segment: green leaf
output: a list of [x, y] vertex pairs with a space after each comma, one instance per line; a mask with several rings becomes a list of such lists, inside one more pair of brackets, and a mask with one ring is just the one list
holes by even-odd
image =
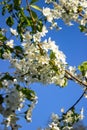
[[5, 15], [6, 11], [6, 6], [3, 6], [2, 9], [2, 15]]
[[52, 58], [49, 62], [49, 64], [53, 67], [50, 69], [52, 69], [56, 72], [58, 72], [58, 68], [55, 64], [54, 60]]
[[84, 32], [85, 28], [85, 26], [81, 25], [80, 24], [79, 28], [81, 32]]
[[18, 52], [23, 52], [23, 50], [21, 46], [15, 46], [14, 49]]
[[24, 28], [31, 25], [30, 22], [30, 18], [26, 16], [23, 9], [20, 9], [20, 10], [17, 15], [18, 18], [19, 16], [19, 23], [20, 27], [23, 27]]
[[0, 48], [0, 58], [3, 59], [3, 55], [4, 51], [3, 48]]
[[14, 8], [17, 10], [21, 9], [20, 8], [21, 0], [14, 0]]
[[55, 54], [52, 50], [50, 53], [50, 59], [55, 59], [56, 57], [55, 58]]
[[35, 20], [36, 22], [37, 18], [38, 18], [36, 13], [32, 10], [31, 11], [34, 21]]
[[22, 88], [21, 90], [24, 95], [25, 95], [28, 100], [33, 101], [33, 100], [35, 97], [35, 92], [34, 91], [27, 88]]
[[84, 77], [86, 70], [87, 72], [87, 61], [83, 62], [80, 66], [79, 64], [78, 68], [82, 73]]
[[62, 87], [68, 86], [67, 85], [67, 78], [64, 78], [64, 83]]
[[14, 49], [13, 53], [16, 52], [15, 55], [15, 56], [19, 58], [23, 58], [24, 55], [23, 50], [21, 46], [15, 46]]
[[3, 103], [4, 99], [0, 93], [0, 105]]
[[31, 7], [42, 12], [42, 10], [39, 6], [35, 5], [30, 5]]
[[2, 82], [4, 79], [9, 80], [13, 80], [14, 78], [8, 73], [6, 73], [1, 79]]
[[14, 23], [14, 20], [12, 16], [9, 16], [6, 20], [6, 24], [11, 27]]
[[11, 4], [9, 4], [8, 7], [8, 12], [10, 13], [13, 9], [13, 5]]
[[30, 4], [32, 4], [38, 1], [39, 0], [31, 0]]
[[38, 20], [37, 25], [37, 30], [41, 32], [42, 30], [43, 24], [41, 20]]
[[8, 39], [0, 33], [0, 41], [4, 42], [5, 41]]
[[82, 6], [78, 6], [78, 10], [77, 8], [78, 13], [81, 13], [83, 9]]
[[26, 26], [31, 26], [31, 19], [28, 17], [26, 17], [25, 21], [26, 19]]

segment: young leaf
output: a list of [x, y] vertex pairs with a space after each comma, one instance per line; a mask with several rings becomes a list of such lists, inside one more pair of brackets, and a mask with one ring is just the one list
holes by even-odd
[[37, 18], [37, 14], [32, 10], [31, 9], [32, 15], [35, 21]]
[[4, 54], [3, 48], [0, 48], [0, 58], [3, 59], [3, 52]]
[[0, 105], [3, 103], [4, 99], [0, 93]]
[[17, 11], [19, 9], [21, 2], [21, 0], [14, 0], [14, 7]]
[[50, 53], [50, 59], [55, 59], [56, 57], [55, 58], [55, 54], [52, 50]]
[[6, 20], [6, 24], [11, 27], [14, 23], [14, 20], [12, 16], [9, 16]]
[[81, 25], [80, 24], [79, 28], [81, 32], [84, 32], [85, 26]]
[[13, 9], [13, 5], [11, 4], [9, 4], [8, 7], [8, 12], [10, 13]]
[[87, 72], [87, 61], [83, 62], [80, 66], [79, 64], [78, 68], [82, 73], [84, 77], [86, 70]]
[[35, 5], [30, 5], [31, 7], [42, 12], [42, 10], [39, 6]]
[[14, 78], [8, 73], [6, 73], [1, 79], [1, 81], [6, 80], [4, 79], [9, 80], [13, 80]]
[[0, 41], [4, 42], [5, 41], [8, 39], [0, 33]]
[[22, 88], [21, 90], [24, 95], [25, 95], [28, 100], [32, 101], [35, 97], [35, 92], [34, 91], [27, 88]]
[[18, 52], [23, 52], [23, 50], [21, 46], [15, 46], [14, 49]]
[[6, 6], [3, 6], [2, 9], [2, 15], [5, 15], [6, 11]]

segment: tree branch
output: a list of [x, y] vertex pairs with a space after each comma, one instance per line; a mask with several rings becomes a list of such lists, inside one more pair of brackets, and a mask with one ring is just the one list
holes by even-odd
[[84, 82], [75, 76], [71, 74], [68, 70], [65, 70], [66, 75], [69, 75], [72, 80], [77, 82], [79, 84], [83, 86], [87, 87], [87, 83]]
[[36, 33], [36, 25], [35, 27], [36, 21], [33, 16], [31, 11], [30, 6], [28, 2], [28, 0], [26, 0], [27, 8], [28, 11], [33, 23], [34, 30]]
[[33, 23], [35, 23], [35, 20], [33, 16], [29, 5], [28, 0], [26, 0], [26, 2], [28, 9], [27, 9], [29, 13], [30, 17], [31, 16]]

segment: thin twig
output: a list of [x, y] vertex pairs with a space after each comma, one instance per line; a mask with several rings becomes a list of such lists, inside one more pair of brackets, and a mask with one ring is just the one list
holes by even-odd
[[65, 70], [66, 75], [69, 75], [71, 79], [75, 81], [81, 85], [87, 87], [87, 83], [84, 82], [75, 76], [71, 74], [68, 70]]
[[72, 109], [76, 106], [83, 97], [87, 90], [86, 88], [83, 93], [81, 95], [71, 107], [67, 110], [65, 114], [66, 114]]
[[35, 27], [36, 21], [32, 14], [29, 3], [28, 4], [28, 0], [26, 0], [27, 8], [28, 11], [33, 23], [34, 29], [36, 32], [36, 25]]
[[29, 5], [28, 0], [26, 0], [26, 3], [28, 8], [29, 14], [31, 17], [33, 22], [35, 22], [35, 20], [33, 16]]
[[82, 16], [80, 17], [85, 18], [86, 21], [87, 19], [87, 17], [86, 19], [82, 13], [80, 13], [79, 16]]
[[30, 73], [29, 71], [25, 73], [18, 77], [23, 77], [27, 75], [27, 74], [31, 74]]

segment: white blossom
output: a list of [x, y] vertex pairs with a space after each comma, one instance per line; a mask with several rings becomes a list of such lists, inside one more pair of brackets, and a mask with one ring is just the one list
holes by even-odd
[[6, 86], [8, 86], [8, 84], [9, 84], [7, 80], [3, 80], [2, 84]]
[[49, 128], [52, 128], [54, 130], [60, 130], [60, 129], [57, 125], [57, 123], [56, 125], [53, 121], [50, 125], [49, 123]]
[[8, 110], [8, 107], [10, 111], [12, 111], [16, 109], [18, 109], [22, 106], [20, 105], [23, 101], [24, 103], [25, 98], [24, 100], [24, 95], [20, 92], [18, 92], [15, 88], [11, 90], [10, 91], [6, 97], [5, 99], [4, 97], [4, 101]]
[[24, 42], [28, 42], [29, 43], [32, 38], [32, 36], [29, 31], [25, 31], [27, 32], [23, 35], [23, 40]]
[[36, 95], [32, 102], [28, 110], [27, 109], [26, 118], [28, 122], [32, 122], [32, 112], [34, 108], [37, 103], [37, 99]]
[[13, 35], [18, 36], [18, 33], [16, 29], [10, 28], [10, 31]]
[[33, 35], [33, 38], [34, 42], [40, 42], [41, 40], [41, 34], [42, 33], [38, 32], [37, 33]]
[[42, 28], [41, 36], [43, 37], [47, 34], [45, 33], [48, 33], [48, 29], [47, 31], [45, 24]]
[[13, 79], [14, 84], [17, 84], [17, 79]]
[[87, 91], [84, 95], [85, 98], [87, 98]]
[[71, 74], [75, 75], [76, 69], [76, 67], [69, 66], [69, 70]]
[[62, 130], [72, 130], [73, 127], [68, 126], [64, 126]]
[[51, 117], [54, 122], [58, 122], [59, 117], [58, 116], [57, 114], [53, 113], [52, 113]]
[[51, 22], [53, 21], [53, 15], [50, 9], [51, 8], [46, 7], [45, 9], [43, 6], [43, 15], [46, 16], [48, 21]]
[[85, 77], [87, 78], [87, 70], [85, 73]]
[[51, 14], [50, 9], [51, 8], [46, 7], [45, 9], [43, 6], [43, 12], [44, 16], [49, 16]]
[[82, 108], [80, 114], [80, 120], [83, 120], [84, 116], [84, 108]]
[[6, 44], [8, 46], [11, 48], [13, 48], [14, 44], [14, 40], [9, 40], [11, 41], [7, 41]]
[[61, 108], [61, 112], [64, 113], [64, 108]]
[[9, 52], [4, 52], [3, 57], [6, 59], [10, 60], [11, 58], [11, 53]]
[[52, 2], [52, 0], [45, 0], [45, 3], [49, 3], [48, 4]]

